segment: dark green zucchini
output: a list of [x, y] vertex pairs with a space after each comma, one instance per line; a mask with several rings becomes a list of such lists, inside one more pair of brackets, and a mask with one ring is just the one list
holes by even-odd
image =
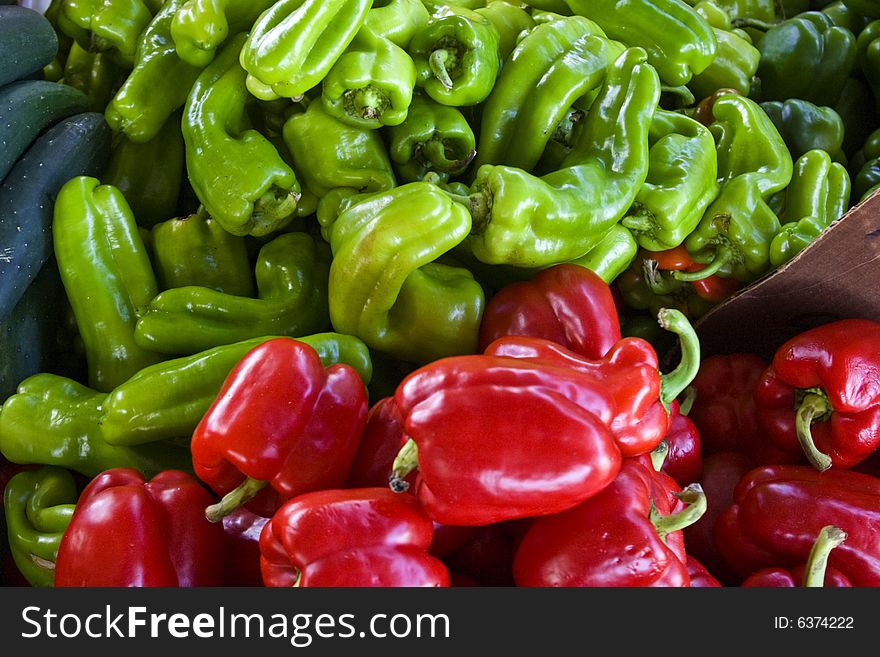
[[58, 38], [49, 20], [38, 11], [16, 5], [1, 5], [0, 10], [0, 85], [25, 78], [41, 70], [53, 60], [57, 53], [59, 46]]

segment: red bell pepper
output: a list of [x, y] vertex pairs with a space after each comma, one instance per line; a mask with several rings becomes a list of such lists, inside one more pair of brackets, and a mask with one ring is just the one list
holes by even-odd
[[278, 338], [264, 342], [249, 351], [229, 373], [217, 397], [193, 432], [191, 447], [195, 474], [224, 498], [205, 512], [215, 522], [242, 504], [259, 515], [270, 516], [286, 500], [305, 492], [343, 486], [366, 421], [368, 406], [365, 388], [356, 371], [348, 365], [338, 364], [325, 368], [312, 346], [290, 338]]
[[412, 495], [395, 493], [386, 488], [363, 488], [359, 489], [325, 490], [303, 494], [286, 502], [265, 526], [260, 538], [262, 576], [266, 587], [445, 587], [450, 584], [446, 565], [428, 553], [433, 537], [433, 525]]
[[686, 563], [690, 580], [690, 587], [695, 588], [718, 588], [723, 586], [708, 570], [705, 566], [688, 553]]
[[223, 580], [224, 558], [224, 539], [222, 527], [205, 519], [204, 510], [213, 497], [195, 478], [181, 471], [163, 471], [148, 481], [136, 469], [116, 468], [101, 473], [90, 482], [79, 496], [71, 521], [61, 540], [57, 554], [55, 580], [55, 587], [179, 587], [220, 586]]
[[[435, 540], [430, 551], [445, 563], [451, 572], [470, 577], [482, 586], [514, 586], [512, 566], [515, 553], [518, 545], [530, 523], [529, 519], [518, 520], [477, 527], [458, 528], [445, 526], [435, 527]], [[458, 534], [457, 544], [451, 545], [448, 534]], [[470, 534], [466, 535], [460, 533], [461, 528], [470, 530]], [[446, 540], [437, 541], [446, 534]]]
[[481, 323], [479, 337], [479, 350], [482, 351], [497, 338], [512, 335], [543, 338], [557, 343], [587, 358], [595, 359], [603, 357], [621, 337], [617, 308], [610, 287], [593, 271], [575, 264], [560, 264], [537, 272], [532, 280], [509, 284], [497, 292], [486, 306]]
[[561, 513], [534, 519], [517, 549], [513, 566], [515, 582], [519, 586], [641, 587], [649, 586], [685, 587], [690, 585], [682, 529], [697, 520], [705, 509], [706, 498], [697, 484], [681, 490], [668, 475], [656, 472], [639, 460], [626, 459], [614, 482], [600, 493], [575, 507]]
[[801, 333], [779, 347], [771, 364], [756, 386], [755, 395], [759, 421], [769, 437], [780, 448], [790, 453], [803, 452], [814, 467], [822, 471], [830, 467], [849, 468], [861, 462], [880, 447], [880, 323], [861, 319], [848, 319], [828, 323]]
[[364, 430], [350, 468], [345, 488], [376, 487], [387, 486], [395, 458], [408, 439], [403, 430], [403, 420], [392, 396], [380, 398], [369, 410]]
[[664, 440], [665, 446], [665, 452], [660, 469], [671, 477], [682, 486], [699, 481], [703, 467], [700, 435], [695, 425], [688, 416], [682, 413], [678, 401], [673, 401], [670, 405], [670, 418], [669, 429]]
[[836, 527], [828, 525], [821, 530], [811, 550], [806, 563], [790, 569], [778, 568], [765, 568], [749, 576], [740, 586], [748, 588], [764, 587], [783, 588], [806, 587], [852, 587], [851, 583], [847, 577], [835, 569], [827, 566], [828, 558], [832, 550], [846, 540], [846, 533]]
[[854, 586], [880, 586], [880, 479], [856, 472], [834, 469], [822, 473], [809, 466], [783, 465], [757, 468], [746, 474], [737, 485], [734, 495], [734, 503], [721, 514], [715, 526], [715, 542], [724, 559], [742, 580], [760, 569], [771, 567], [792, 567], [805, 562], [820, 530], [827, 525], [837, 526], [848, 535], [846, 541], [831, 552], [828, 563], [846, 576]]
[[258, 587], [263, 585], [260, 564], [259, 536], [268, 519], [253, 513], [244, 507], [240, 507], [222, 518], [224, 537], [224, 570], [223, 587]]

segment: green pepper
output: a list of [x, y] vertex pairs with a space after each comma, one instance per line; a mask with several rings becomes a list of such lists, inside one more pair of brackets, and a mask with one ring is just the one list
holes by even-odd
[[475, 11], [489, 19], [495, 27], [499, 35], [499, 53], [501, 61], [505, 62], [515, 47], [523, 31], [533, 28], [536, 24], [532, 16], [519, 4], [505, 0], [490, 0], [486, 6], [478, 8]]
[[37, 469], [20, 472], [12, 477], [6, 484], [3, 503], [7, 524], [8, 544], [17, 568], [33, 587], [50, 587], [54, 585], [55, 563], [60, 543], [74, 512], [79, 493], [74, 478], [67, 469], [50, 466], [45, 466]]
[[880, 126], [880, 116], [875, 110], [875, 100], [869, 87], [862, 79], [855, 77], [850, 77], [846, 82], [840, 98], [833, 108], [842, 119], [845, 127], [843, 146], [843, 150], [847, 158], [851, 158], [867, 139], [871, 132]]
[[704, 269], [694, 272], [675, 271], [673, 275], [680, 280], [694, 281], [716, 274], [749, 283], [765, 273], [770, 269], [769, 254], [770, 242], [780, 229], [779, 219], [767, 203], [769, 197], [788, 186], [794, 166], [788, 148], [771, 120], [759, 105], [750, 99], [734, 94], [723, 94], [715, 100], [712, 110], [715, 121], [709, 126], [716, 142], [721, 190], [715, 201], [708, 207], [696, 229], [685, 239], [685, 246], [695, 262], [706, 265]]
[[684, 0], [700, 12], [700, 5], [711, 4], [725, 12], [730, 20], [743, 19], [749, 19], [757, 21], [772, 22], [777, 21], [777, 7], [780, 3], [779, 0], [712, 0], [708, 2], [704, 0]]
[[660, 83], [655, 69], [648, 64], [645, 50], [630, 47], [618, 58], [608, 72], [605, 85], [578, 131], [572, 148], [559, 170], [539, 177], [519, 168], [500, 165], [485, 165], [479, 168], [468, 199], [474, 223], [469, 242], [475, 256], [488, 264], [507, 264], [530, 268], [543, 267], [581, 257], [597, 244], [611, 227], [623, 217], [647, 177], [649, 157], [649, 129], [660, 94]]
[[880, 128], [870, 133], [864, 141], [860, 148], [854, 153], [848, 164], [850, 175], [856, 175], [867, 162], [880, 157]]
[[491, 164], [502, 164], [531, 171], [537, 164], [554, 131], [565, 118], [573, 104], [580, 98], [601, 88], [609, 65], [620, 53], [594, 22], [579, 16], [570, 16], [539, 24], [525, 34], [505, 63], [493, 89], [483, 106], [475, 167]]
[[[65, 0], [61, 8], [64, 17], [79, 29], [76, 35], [71, 34], [83, 48], [92, 52], [109, 52], [130, 68], [134, 60], [139, 37], [153, 18], [153, 14], [142, 0]], [[88, 41], [83, 40], [87, 34]]]
[[848, 208], [851, 188], [850, 179], [845, 167], [841, 163], [834, 162], [826, 151], [817, 149], [806, 152], [796, 160], [792, 181], [786, 191], [784, 211], [781, 219], [784, 225], [770, 244], [770, 262], [775, 268], [791, 259], [809, 245], [833, 222], [841, 218]]
[[269, 100], [279, 97], [297, 98], [318, 84], [349, 45], [364, 22], [371, 4], [370, 0], [277, 0], [253, 25], [241, 53], [240, 61], [247, 74], [247, 87], [258, 99]]
[[63, 5], [66, 0], [50, 0], [43, 14], [53, 27], [58, 40], [58, 49], [52, 61], [44, 67], [43, 72], [44, 80], [57, 81], [61, 79], [68, 55], [74, 41], [67, 31], [82, 34], [85, 40], [85, 31], [72, 24], [63, 15]]
[[880, 0], [843, 0], [844, 4], [851, 9], [861, 15], [874, 18], [880, 18]]
[[674, 87], [687, 84], [693, 75], [703, 72], [712, 62], [716, 55], [717, 45], [714, 31], [707, 21], [692, 8], [680, 0], [631, 0], [623, 3], [618, 0], [564, 0], [573, 13], [586, 17], [596, 22], [610, 38], [621, 41], [632, 47], [640, 47], [647, 52], [648, 62], [656, 68], [662, 81], [666, 84]]
[[263, 236], [282, 228], [291, 220], [300, 194], [300, 188], [294, 171], [268, 139], [250, 126], [246, 108], [250, 96], [245, 85], [246, 73], [238, 64], [238, 57], [247, 35], [239, 34], [231, 39], [195, 82], [186, 103], [182, 127], [186, 148], [186, 164], [190, 182], [199, 200], [224, 229], [235, 235]]
[[[53, 465], [69, 469], [88, 477], [93, 477], [110, 468], [127, 467], [136, 469], [149, 476], [168, 469], [193, 470], [189, 448], [174, 441], [164, 441], [133, 447], [110, 445], [103, 437], [100, 424], [107, 395], [91, 389], [71, 379], [48, 373], [41, 373], [29, 377], [20, 383], [17, 392], [5, 401], [0, 412], [0, 453], [11, 462], [23, 464]], [[174, 438], [187, 437], [185, 433]]]
[[304, 233], [282, 233], [260, 248], [255, 270], [258, 298], [236, 296], [203, 286], [190, 286], [165, 290], [151, 301], [138, 321], [135, 331], [135, 339], [142, 348], [166, 354], [191, 354], [217, 346], [265, 335], [297, 337], [326, 329], [329, 325], [327, 305], [327, 280], [330, 256], [327, 244]]
[[854, 204], [863, 202], [875, 193], [880, 186], [880, 158], [867, 161], [857, 173], [852, 182], [852, 197]]
[[850, 31], [835, 24], [828, 15], [811, 10], [772, 26], [757, 44], [761, 56], [751, 97], [759, 101], [784, 100], [795, 98], [807, 100], [821, 106], [833, 106], [839, 99], [846, 81], [855, 66], [857, 58], [856, 38]]
[[860, 14], [849, 7], [842, 0], [838, 0], [827, 5], [821, 9], [822, 13], [828, 15], [836, 25], [846, 28], [856, 36], [872, 21], [871, 17]]
[[870, 22], [859, 34], [856, 42], [858, 65], [873, 93], [875, 100], [875, 108], [880, 106], [880, 67], [880, 19]]
[[672, 308], [680, 311], [690, 318], [699, 318], [711, 309], [713, 304], [699, 296], [690, 283], [679, 281], [672, 277], [670, 272], [648, 268], [647, 263], [651, 261], [652, 253], [640, 251], [630, 265], [616, 280], [616, 286], [624, 302], [629, 309], [648, 312], [655, 319], [662, 308]]
[[390, 40], [394, 44], [402, 48], [407, 48], [414, 34], [425, 26], [431, 14], [421, 0], [373, 0], [364, 22], [364, 26], [376, 34]]
[[818, 149], [826, 151], [836, 161], [847, 161], [842, 149], [844, 137], [844, 122], [832, 107], [820, 107], [808, 101], [800, 99], [790, 99], [785, 101], [772, 101], [761, 103], [762, 108], [774, 123], [789, 149], [794, 160], [811, 150]]
[[93, 53], [83, 48], [77, 43], [73, 41], [65, 61], [60, 81], [81, 91], [89, 98], [89, 111], [103, 112], [107, 105], [114, 96], [126, 75], [126, 71], [107, 53]]
[[218, 49], [230, 35], [249, 30], [262, 13], [274, 5], [276, 0], [188, 0], [175, 12], [170, 29], [176, 51], [180, 59], [196, 67], [206, 67], [213, 59]]
[[638, 244], [633, 233], [624, 226], [619, 223], [612, 226], [599, 243], [584, 255], [570, 262], [591, 270], [598, 275], [606, 284], [611, 285], [632, 263], [638, 252]]
[[386, 149], [379, 131], [348, 125], [327, 114], [321, 102], [313, 101], [308, 106], [306, 111], [292, 114], [283, 127], [283, 139], [289, 150], [295, 167], [306, 188], [320, 198], [335, 187], [350, 187], [362, 192], [388, 190], [396, 184], [395, 175]]
[[233, 235], [221, 227], [217, 222], [203, 211], [189, 216], [170, 219], [153, 226], [151, 233], [153, 248], [153, 262], [160, 290], [192, 286], [202, 286], [235, 296], [249, 297], [254, 295], [255, 286], [245, 238]]
[[435, 262], [437, 258], [449, 251], [466, 237], [471, 227], [471, 219], [465, 207], [453, 201], [437, 186], [427, 182], [413, 182], [371, 196], [346, 209], [333, 224], [330, 243], [333, 254], [329, 282], [329, 308], [334, 330], [357, 336], [372, 349], [408, 362], [423, 363], [447, 356], [472, 353], [476, 350], [479, 326], [485, 302], [484, 292], [468, 270]]
[[688, 87], [698, 99], [709, 97], [720, 89], [733, 89], [744, 95], [748, 95], [752, 85], [752, 81], [757, 71], [761, 55], [759, 50], [753, 46], [746, 34], [741, 31], [725, 31], [713, 27], [718, 45], [716, 57], [703, 72], [694, 76], [688, 84]]
[[[101, 406], [100, 425], [101, 435], [111, 445], [137, 445], [172, 439], [178, 436], [190, 436], [203, 415], [217, 396], [227, 375], [245, 354], [259, 344], [278, 336], [263, 336], [220, 346], [188, 356], [172, 359], [144, 369], [112, 391]], [[315, 348], [325, 367], [340, 363], [348, 364], [357, 371], [366, 386], [370, 383], [373, 372], [369, 350], [363, 342], [354, 336], [331, 333], [320, 333], [296, 338]]]
[[407, 52], [390, 40], [362, 27], [346, 50], [334, 64], [322, 82], [322, 101], [327, 113], [343, 122], [354, 126], [375, 129], [385, 125], [398, 125], [405, 120], [416, 83], [416, 72], [415, 65]]
[[122, 192], [133, 212], [138, 225], [148, 228], [175, 215], [183, 181], [185, 162], [184, 142], [181, 126], [181, 111], [171, 115], [156, 136], [147, 142], [132, 141], [123, 133], [117, 133], [114, 138], [110, 160], [102, 177], [102, 182], [115, 186]]
[[89, 373], [89, 385], [100, 391], [108, 391], [147, 365], [157, 362], [162, 356], [136, 345], [134, 331], [138, 317], [159, 291], [149, 257], [131, 210], [120, 191], [111, 185], [102, 185], [96, 178], [79, 176], [72, 179], [60, 189], [55, 203], [52, 230], [55, 253], [62, 281], [73, 311], [81, 338], [85, 347]]
[[720, 187], [717, 181], [717, 161], [715, 141], [711, 132], [699, 122], [682, 114], [658, 109], [654, 116], [649, 133], [650, 152], [647, 179], [638, 191], [634, 203], [620, 223], [632, 230], [640, 246], [651, 251], [660, 251], [676, 247], [696, 228], [709, 204], [717, 197]]
[[186, 0], [167, 0], [143, 32], [138, 43], [133, 69], [106, 109], [105, 116], [110, 127], [117, 132], [124, 132], [132, 141], [143, 142], [149, 141], [157, 135], [170, 116], [185, 103], [190, 90], [202, 69], [185, 62], [178, 57], [170, 32], [170, 26], [174, 16]]
[[500, 35], [493, 23], [484, 15], [463, 7], [443, 6], [434, 13], [425, 27], [416, 32], [410, 42], [408, 50], [416, 67], [416, 83], [436, 102], [460, 107], [475, 105], [486, 99], [492, 90], [500, 67]]
[[387, 132], [389, 154], [398, 177], [402, 182], [414, 182], [423, 179], [428, 172], [435, 172], [441, 181], [447, 181], [450, 177], [463, 173], [476, 153], [476, 137], [466, 118], [458, 108], [440, 104], [424, 95], [417, 94], [413, 97], [406, 119], [399, 125], [390, 127]]

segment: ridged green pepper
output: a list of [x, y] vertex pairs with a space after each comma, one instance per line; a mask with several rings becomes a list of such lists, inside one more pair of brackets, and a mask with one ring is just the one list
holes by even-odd
[[520, 4], [506, 0], [490, 0], [485, 6], [474, 10], [489, 19], [495, 27], [499, 35], [499, 51], [501, 62], [505, 61], [516, 45], [521, 33], [534, 27], [536, 23], [530, 14]]
[[800, 99], [790, 99], [785, 101], [772, 101], [761, 103], [762, 108], [774, 123], [789, 149], [793, 159], [799, 158], [807, 152], [816, 149], [824, 150], [836, 161], [847, 161], [842, 149], [844, 137], [844, 122], [832, 107], [820, 107], [808, 101]]
[[[146, 368], [113, 390], [101, 406], [100, 427], [103, 438], [111, 445], [136, 445], [191, 435], [201, 418], [217, 396], [227, 375], [245, 354], [254, 347], [276, 336], [264, 336], [217, 347], [193, 355], [174, 359]], [[296, 338], [315, 348], [325, 367], [340, 363], [348, 364], [357, 371], [366, 386], [371, 382], [372, 368], [369, 350], [363, 342], [354, 336], [331, 333], [320, 333]]]
[[572, 260], [586, 254], [627, 211], [647, 176], [649, 156], [649, 129], [660, 94], [660, 83], [655, 69], [648, 64], [645, 50], [630, 47], [610, 67], [602, 92], [591, 107], [561, 168], [540, 178], [522, 169], [500, 165], [485, 165], [479, 168], [468, 200], [474, 223], [469, 243], [475, 256], [483, 262], [535, 268]]
[[174, 16], [186, 0], [167, 0], [143, 32], [138, 43], [133, 69], [104, 112], [106, 119], [113, 131], [124, 132], [132, 141], [145, 142], [155, 137], [171, 115], [185, 103], [190, 90], [201, 70], [178, 58], [170, 32], [170, 26]]
[[160, 290], [193, 286], [207, 287], [227, 294], [244, 297], [253, 296], [255, 291], [254, 277], [244, 237], [233, 235], [224, 229], [212, 218], [203, 211], [189, 216], [170, 219], [153, 226], [151, 233], [154, 268]]
[[406, 117], [416, 83], [416, 67], [407, 52], [390, 40], [362, 27], [346, 50], [333, 65], [321, 83], [323, 104], [327, 113], [345, 123], [370, 129], [400, 124]]
[[253, 24], [241, 54], [240, 63], [247, 72], [247, 85], [252, 94], [264, 101], [280, 97], [296, 98], [318, 85], [351, 42], [363, 24], [371, 4], [370, 0], [278, 0]]
[[[134, 60], [139, 38], [153, 17], [153, 13], [142, 0], [64, 0], [61, 10], [65, 18], [79, 29], [78, 34], [70, 34], [83, 48], [92, 52], [110, 52], [130, 68]], [[83, 35], [88, 35], [88, 41], [83, 40]]]
[[680, 0], [564, 0], [573, 13], [593, 20], [607, 33], [608, 37], [621, 41], [632, 47], [640, 47], [647, 52], [649, 63], [655, 67], [662, 81], [671, 86], [686, 85], [693, 75], [701, 73], [712, 63], [717, 51], [716, 35], [707, 21], [692, 8]]
[[466, 118], [458, 108], [440, 104], [421, 94], [416, 94], [412, 99], [406, 119], [399, 125], [390, 127], [387, 132], [388, 142], [388, 152], [398, 177], [402, 182], [414, 182], [423, 179], [428, 172], [435, 172], [443, 182], [463, 172], [472, 161], [476, 152], [476, 137]]
[[[173, 441], [164, 441], [133, 447], [116, 446], [108, 444], [101, 433], [100, 423], [107, 394], [97, 392], [71, 379], [47, 373], [40, 373], [26, 379], [20, 383], [16, 394], [6, 400], [0, 412], [0, 453], [11, 462], [23, 464], [53, 465], [69, 469], [88, 477], [93, 477], [109, 468], [130, 467], [150, 476], [167, 469], [193, 470], [189, 448]], [[186, 438], [185, 433], [174, 438]]]
[[781, 230], [773, 239], [770, 246], [770, 262], [775, 267], [780, 266], [802, 251], [820, 235], [824, 229], [843, 216], [849, 205], [851, 187], [849, 175], [842, 164], [833, 161], [825, 150], [811, 150], [799, 157], [795, 164], [792, 180], [786, 191], [784, 212], [781, 218], [783, 224]]
[[3, 503], [7, 526], [8, 544], [17, 568], [33, 587], [50, 587], [54, 585], [55, 564], [59, 545], [73, 514], [79, 493], [74, 478], [67, 469], [51, 466], [45, 466], [37, 469], [20, 472], [12, 477], [6, 484]]
[[268, 139], [252, 127], [247, 116], [247, 106], [250, 96], [245, 85], [246, 72], [238, 65], [238, 56], [247, 35], [241, 34], [230, 39], [217, 56], [196, 80], [187, 100], [182, 124], [189, 180], [199, 200], [224, 229], [235, 235], [263, 236], [280, 229], [291, 220], [300, 194], [300, 188], [294, 171]]
[[334, 330], [357, 336], [371, 348], [408, 362], [422, 363], [448, 356], [474, 352], [477, 346], [478, 330], [485, 302], [484, 292], [468, 270], [436, 263], [438, 257], [449, 251], [466, 237], [471, 227], [471, 219], [465, 207], [453, 201], [438, 186], [425, 182], [413, 182], [374, 195], [348, 208], [333, 224], [330, 243], [333, 253], [329, 283], [330, 314]]
[[96, 53], [86, 50], [77, 43], [73, 42], [65, 60], [60, 81], [83, 92], [89, 98], [89, 111], [102, 112], [113, 97], [127, 74], [126, 70], [117, 63], [109, 53]]
[[217, 346], [266, 335], [297, 337], [325, 330], [329, 325], [327, 305], [327, 281], [330, 256], [327, 244], [304, 233], [282, 233], [261, 247], [256, 263], [255, 276], [258, 298], [236, 296], [202, 286], [191, 286], [165, 290], [151, 301], [138, 321], [134, 338], [143, 348], [166, 354], [191, 354]]
[[274, 5], [276, 0], [188, 0], [175, 12], [170, 29], [177, 54], [184, 61], [194, 66], [203, 67], [210, 63], [219, 48], [230, 36], [240, 32], [249, 30], [262, 13]]
[[147, 251], [130, 208], [119, 190], [92, 177], [78, 176], [67, 182], [60, 190], [55, 203], [52, 230], [55, 253], [62, 281], [72, 308], [85, 349], [89, 373], [89, 385], [99, 391], [108, 391], [144, 367], [161, 360], [161, 356], [135, 344], [135, 326], [138, 318], [159, 291]]
[[484, 15], [463, 7], [443, 6], [436, 10], [425, 27], [415, 33], [407, 49], [416, 67], [417, 83], [436, 102], [460, 107], [475, 105], [486, 99], [492, 90], [500, 67], [500, 35], [492, 22]]
[[620, 222], [632, 231], [640, 246], [650, 251], [661, 251], [675, 247], [682, 243], [700, 222], [707, 207], [718, 195], [720, 187], [717, 181], [717, 161], [715, 141], [711, 132], [699, 122], [682, 114], [658, 109], [654, 116], [649, 134], [650, 153], [647, 179], [638, 191], [634, 203]]
[[748, 95], [762, 55], [742, 31], [727, 31], [713, 28], [718, 46], [715, 60], [701, 73], [694, 76], [688, 84], [688, 87], [698, 99], [706, 98], [721, 89], [733, 89], [744, 95]]
[[364, 26], [376, 34], [388, 39], [401, 48], [407, 48], [414, 34], [425, 26], [429, 20], [430, 14], [424, 3], [420, 0], [374, 0], [364, 20]]

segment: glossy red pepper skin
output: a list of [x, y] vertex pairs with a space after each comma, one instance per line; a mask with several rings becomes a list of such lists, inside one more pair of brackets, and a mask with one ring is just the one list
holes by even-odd
[[[731, 278], [726, 278], [715, 275], [711, 275], [700, 280], [688, 282], [696, 295], [712, 304], [718, 304], [727, 299], [742, 286], [741, 282]], [[696, 272], [704, 269], [705, 265], [694, 262], [685, 247], [682, 245], [668, 250], [657, 252], [643, 252], [644, 256], [656, 261], [658, 270], [663, 271], [673, 271]]]
[[516, 586], [566, 587], [686, 587], [690, 585], [682, 531], [671, 532], [662, 539], [651, 519], [652, 506], [662, 515], [669, 515], [678, 509], [680, 501], [671, 494], [679, 489], [675, 482], [662, 473], [656, 473], [639, 461], [627, 458], [614, 482], [600, 493], [576, 507], [558, 514], [535, 519], [523, 538], [515, 555], [513, 569]]
[[204, 508], [213, 501], [211, 494], [192, 476], [181, 471], [163, 471], [147, 482], [139, 471], [126, 468], [115, 468], [101, 473], [86, 486], [78, 499], [73, 516], [59, 546], [56, 563], [55, 587], [180, 587], [221, 586], [223, 579], [224, 557], [224, 539], [222, 526], [208, 522], [204, 515]]
[[847, 534], [846, 541], [830, 553], [827, 566], [837, 569], [856, 586], [880, 586], [880, 479], [859, 473], [834, 469], [820, 473], [810, 466], [782, 465], [756, 468], [745, 475], [735, 488], [733, 504], [722, 513], [715, 526], [715, 542], [722, 556], [734, 572], [743, 580], [756, 571], [771, 567], [789, 568], [806, 562], [816, 537], [824, 526], [835, 525]]
[[395, 457], [408, 439], [403, 430], [403, 419], [391, 395], [380, 399], [369, 408], [365, 426], [347, 477], [345, 488], [378, 487], [387, 486]]
[[[803, 586], [804, 566], [797, 566], [791, 569], [775, 568], [762, 569], [751, 575], [742, 582], [741, 587], [748, 588], [795, 588]], [[852, 587], [850, 580], [836, 569], [828, 568], [825, 578], [824, 587], [829, 588], [841, 588]]]
[[368, 406], [365, 388], [356, 371], [348, 365], [340, 364], [324, 367], [317, 353], [311, 346], [291, 338], [277, 338], [260, 344], [245, 355], [228, 375], [218, 395], [194, 431], [191, 446], [195, 474], [218, 494], [225, 495], [236, 489], [247, 479], [270, 483], [245, 504], [253, 512], [268, 517], [286, 500], [305, 492], [343, 486], [366, 421]]
[[256, 587], [263, 586], [260, 562], [259, 538], [263, 528], [269, 519], [258, 515], [240, 506], [221, 520], [224, 534], [224, 568], [223, 587]]
[[265, 526], [260, 538], [262, 577], [267, 587], [444, 587], [449, 586], [449, 574], [444, 564], [428, 553], [433, 537], [433, 525], [412, 495], [395, 493], [386, 488], [363, 488], [359, 489], [326, 490], [303, 494], [285, 503]]
[[[834, 467], [845, 469], [857, 465], [880, 447], [880, 323], [859, 319], [847, 319], [828, 323], [801, 333], [779, 347], [770, 366], [755, 387], [755, 397], [760, 425], [775, 444], [788, 453], [805, 452], [813, 465], [819, 469]], [[797, 414], [811, 405], [815, 407], [807, 424], [810, 437], [818, 453], [804, 443], [804, 437], [797, 431]]]
[[497, 292], [487, 304], [481, 323], [479, 337], [479, 350], [482, 351], [497, 338], [513, 335], [543, 338], [557, 343], [587, 358], [595, 359], [603, 357], [621, 338], [618, 313], [610, 287], [594, 272], [579, 265], [564, 263], [539, 271], [531, 280], [509, 284]]
[[700, 480], [703, 467], [700, 435], [695, 425], [687, 415], [683, 415], [680, 411], [680, 404], [674, 400], [670, 405], [670, 426], [665, 438], [668, 450], [662, 465], [661, 470], [673, 478], [679, 485], [683, 486]]
[[690, 587], [695, 588], [718, 588], [723, 586], [708, 570], [703, 564], [689, 554], [688, 553], [686, 563], [690, 580]]

